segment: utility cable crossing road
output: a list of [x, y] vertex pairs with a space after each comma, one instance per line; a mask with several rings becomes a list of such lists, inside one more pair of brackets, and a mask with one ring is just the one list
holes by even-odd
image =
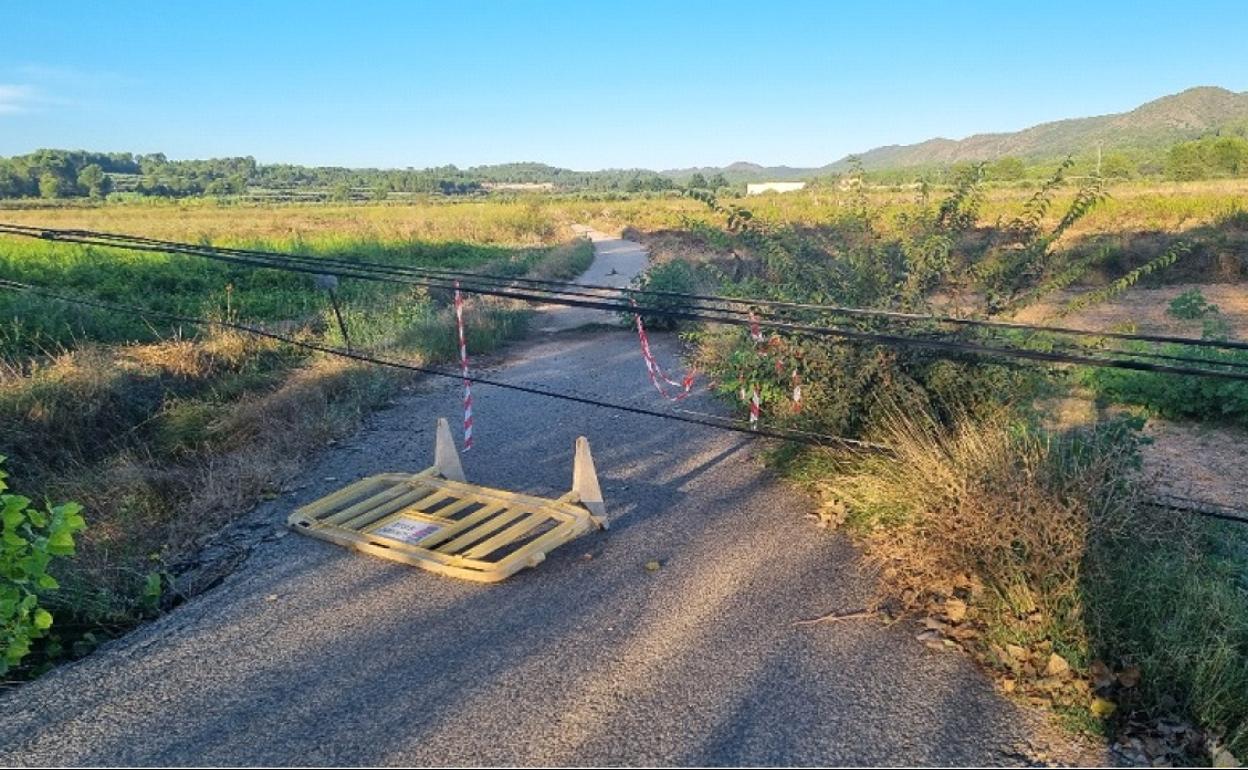
[[[254, 541], [250, 556], [224, 583], [128, 636], [1, 697], [0, 762], [6, 765], [125, 764], [1024, 764], [1058, 760], [1103, 764], [1105, 756], [1081, 754], [1048, 731], [1043, 718], [1004, 699], [964, 655], [930, 650], [914, 640], [916, 629], [905, 622], [886, 627], [870, 618], [801, 627], [795, 621], [870, 604], [875, 580], [843, 537], [822, 533], [802, 517], [810, 502], [764, 471], [748, 438], [707, 427], [664, 421], [572, 403], [543, 403], [505, 389], [477, 395], [476, 448], [464, 457], [468, 478], [486, 485], [549, 495], [567, 489], [573, 439], [583, 433], [592, 442], [612, 526], [556, 550], [544, 564], [491, 587], [454, 581], [283, 532], [289, 511], [369, 473], [418, 470], [430, 465], [434, 417], [460, 414], [460, 383], [438, 378], [372, 418], [358, 436], [318, 457], [292, 491], [248, 514], [231, 530]], [[623, 403], [649, 405], [656, 397], [629, 333], [569, 329], [526, 343], [487, 375], [504, 381], [586, 389]], [[590, 232], [601, 252], [645, 263], [637, 246]], [[653, 335], [655, 354], [667, 361], [678, 355], [673, 337]], [[690, 408], [715, 412], [717, 405], [695, 392]], [[551, 329], [567, 326], [552, 309]]]

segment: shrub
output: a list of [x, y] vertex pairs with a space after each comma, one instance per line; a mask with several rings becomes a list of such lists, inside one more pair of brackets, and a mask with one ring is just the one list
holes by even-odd
[[[1173, 419], [1204, 419], [1228, 421], [1248, 426], [1248, 382], [1210, 377], [1148, 372], [1119, 369], [1098, 368], [1081, 370], [1080, 381], [1094, 390], [1098, 397], [1113, 402], [1142, 406], [1160, 416]], [[1201, 352], [1202, 357], [1248, 366], [1248, 352], [1207, 349]], [[1162, 353], [1170, 355], [1191, 355], [1191, 349], [1178, 344], [1162, 346]], [[1139, 345], [1132, 348], [1143, 352], [1147, 346]]]
[[0, 544], [0, 675], [21, 662], [30, 651], [32, 642], [44, 636], [53, 623], [53, 615], [40, 604], [40, 596], [60, 587], [48, 569], [53, 558], [74, 555], [74, 534], [86, 526], [77, 503], [66, 503], [39, 510], [30, 506], [30, 498], [5, 493], [7, 473], [0, 469], [0, 513], [3, 529]]
[[1207, 302], [1203, 294], [1199, 288], [1193, 288], [1179, 295], [1170, 302], [1167, 312], [1177, 318], [1187, 320], [1194, 320], [1219, 311], [1217, 306]]
[[[652, 266], [635, 281], [637, 289], [648, 291], [657, 291], [687, 294], [697, 292], [699, 285], [698, 275], [693, 265], [683, 260], [678, 259]], [[689, 301], [678, 297], [655, 296], [648, 295], [635, 297], [640, 304], [666, 310], [685, 309]], [[642, 318], [647, 327], [653, 329], [672, 329], [678, 327], [679, 321], [669, 316], [643, 313]]]

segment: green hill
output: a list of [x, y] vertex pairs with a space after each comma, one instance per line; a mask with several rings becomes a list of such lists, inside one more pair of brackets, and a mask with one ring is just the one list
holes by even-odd
[[[912, 145], [879, 147], [858, 155], [863, 167], [872, 170], [922, 166], [945, 165], [965, 161], [992, 160], [1007, 156], [1014, 156], [1030, 162], [1053, 160], [1067, 155], [1094, 152], [1098, 142], [1105, 151], [1159, 150], [1181, 141], [1192, 139], [1226, 128], [1248, 125], [1248, 92], [1236, 93], [1219, 87], [1197, 87], [1157, 99], [1125, 113], [1064, 120], [1041, 124], [1012, 133], [979, 134], [960, 140], [938, 138]], [[848, 158], [826, 166], [822, 171], [841, 171], [848, 167]]]

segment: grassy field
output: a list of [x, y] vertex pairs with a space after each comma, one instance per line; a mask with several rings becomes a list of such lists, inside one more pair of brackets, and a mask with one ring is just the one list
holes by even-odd
[[[179, 578], [178, 569], [205, 536], [282, 487], [308, 453], [349, 432], [370, 409], [389, 400], [411, 378], [233, 332], [164, 323], [0, 291], [0, 451], [13, 488], [29, 497], [80, 501], [86, 520], [77, 555], [53, 568], [61, 588], [45, 597], [56, 623], [25, 663], [28, 675], [64, 656], [78, 654], [162, 605], [201, 589], [212, 580], [212, 569]], [[568, 278], [578, 275], [592, 261], [592, 248], [536, 206], [503, 202], [454, 206], [221, 206], [200, 203], [59, 208], [1, 213], [0, 221], [103, 230], [189, 241], [413, 265]], [[262, 326], [296, 337], [336, 345], [343, 343], [327, 297], [306, 275], [235, 267], [197, 258], [0, 237], [0, 277], [44, 285], [73, 294], [176, 313]], [[419, 363], [449, 361], [458, 353], [449, 297], [436, 290], [343, 280], [337, 291], [353, 347]], [[529, 311], [514, 303], [469, 297], [466, 315], [469, 348], [478, 356], [523, 333]]]
[[[1248, 209], [1248, 178], [1198, 182], [1120, 182], [1109, 187], [1109, 199], [1067, 233], [1071, 240], [1098, 234], [1119, 235], [1145, 230], [1174, 233], [1212, 223], [1232, 212]], [[922, 190], [918, 188], [873, 188], [865, 190], [816, 187], [797, 192], [725, 199], [725, 203], [745, 206], [762, 222], [818, 228], [836, 224], [857, 205], [867, 205], [878, 225], [888, 231], [899, 214], [916, 211]], [[682, 228], [688, 218], [709, 222], [714, 220], [699, 201], [674, 195], [668, 198], [603, 201], [569, 201], [553, 204], [563, 215], [610, 232], [630, 228], [643, 232]], [[985, 226], [1018, 215], [1038, 185], [985, 186], [979, 221]], [[1052, 210], [1063, 211], [1077, 190], [1073, 185], [1060, 189], [1053, 202]], [[930, 195], [938, 198], [943, 191], [932, 188]]]

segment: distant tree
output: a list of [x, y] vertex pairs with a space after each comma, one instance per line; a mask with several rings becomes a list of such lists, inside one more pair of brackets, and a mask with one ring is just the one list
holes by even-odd
[[339, 202], [349, 201], [351, 197], [351, 188], [349, 183], [345, 181], [341, 181], [334, 184], [331, 189], [330, 196], [331, 200]]
[[39, 188], [40, 196], [47, 199], [52, 199], [61, 197], [62, 193], [62, 186], [60, 178], [50, 171], [46, 171], [40, 176], [39, 183]]
[[1130, 158], [1124, 153], [1108, 153], [1103, 159], [1101, 170], [1102, 176], [1109, 179], [1129, 179], [1135, 174], [1135, 167]]
[[1238, 136], [1221, 136], [1209, 141], [1206, 154], [1208, 163], [1216, 173], [1233, 176], [1237, 176], [1248, 173], [1248, 140]]
[[725, 176], [721, 173], [717, 173], [708, 180], [709, 189], [716, 190], [729, 186], [729, 183]]
[[1022, 160], [1008, 155], [996, 161], [987, 168], [987, 175], [989, 179], [999, 181], [1016, 181], [1021, 179], [1025, 176], [1026, 168]]
[[85, 189], [88, 195], [94, 199], [101, 199], [111, 190], [111, 181], [99, 164], [93, 163], [82, 168], [78, 175], [77, 180], [79, 187]]
[[1210, 175], [1210, 171], [1203, 158], [1197, 142], [1184, 142], [1173, 146], [1168, 152], [1165, 165], [1166, 175], [1174, 180], [1192, 180], [1204, 178]]
[[708, 187], [708, 183], [705, 177], [699, 172], [694, 172], [686, 186], [690, 189], [705, 189]]

